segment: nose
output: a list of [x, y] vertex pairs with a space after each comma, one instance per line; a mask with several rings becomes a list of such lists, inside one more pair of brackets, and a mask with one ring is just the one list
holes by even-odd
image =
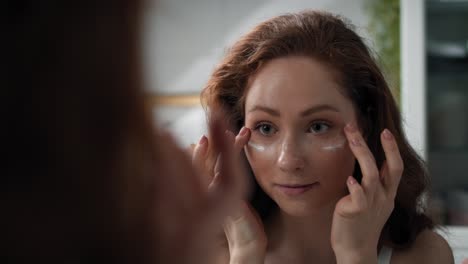
[[300, 142], [298, 142], [292, 138], [290, 138], [283, 141], [278, 158], [277, 162], [280, 169], [285, 172], [295, 172], [300, 171], [304, 169], [305, 163], [304, 154], [300, 145]]

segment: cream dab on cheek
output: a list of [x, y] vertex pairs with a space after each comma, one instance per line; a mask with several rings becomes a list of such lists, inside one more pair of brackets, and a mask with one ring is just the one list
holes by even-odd
[[248, 146], [255, 150], [263, 152], [264, 150], [265, 152], [265, 146], [260, 145], [252, 142], [250, 140], [248, 143]]
[[335, 144], [326, 145], [321, 147], [322, 150], [329, 151], [336, 151], [344, 147], [344, 146], [346, 142], [347, 141], [343, 139], [342, 141], [334, 143]]

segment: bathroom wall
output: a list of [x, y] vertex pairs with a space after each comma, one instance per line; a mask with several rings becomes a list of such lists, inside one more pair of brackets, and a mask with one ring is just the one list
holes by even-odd
[[[302, 10], [307, 8], [324, 10], [339, 14], [349, 19], [357, 27], [357, 31], [366, 38], [368, 42], [372, 44], [366, 29], [367, 17], [363, 8], [364, 0], [351, 1], [345, 0], [292, 0], [288, 1], [246, 0], [231, 1], [225, 0], [201, 0], [193, 1], [171, 0], [161, 0], [157, 3], [149, 3], [146, 9], [146, 17], [143, 27], [143, 36], [146, 89], [153, 93], [158, 93], [167, 95], [198, 94], [208, 79], [214, 67], [221, 59], [227, 47], [256, 24], [275, 15]], [[174, 132], [182, 145], [186, 145], [197, 140], [205, 130], [203, 112], [199, 106], [195, 105], [188, 106], [166, 105], [155, 108], [155, 118], [162, 124]]]

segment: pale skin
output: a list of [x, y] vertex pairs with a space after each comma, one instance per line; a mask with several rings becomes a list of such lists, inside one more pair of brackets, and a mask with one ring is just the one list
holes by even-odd
[[[306, 57], [288, 57], [271, 60], [250, 80], [245, 103], [245, 126], [237, 136], [231, 135], [233, 150], [239, 153], [244, 150], [259, 185], [280, 207], [279, 213], [268, 228], [264, 227], [249, 207], [245, 205], [241, 210], [234, 212], [224, 225], [229, 247], [224, 263], [320, 263], [377, 263], [378, 250], [377, 245], [382, 228], [393, 210], [396, 193], [403, 171], [403, 163], [394, 137], [387, 129], [383, 130], [380, 138], [386, 159], [382, 167], [378, 168], [357, 124], [356, 112], [351, 101], [343, 95], [332, 71], [316, 60]], [[404, 251], [393, 250], [391, 263], [423, 263], [453, 263], [451, 251], [445, 240], [432, 231], [426, 230], [419, 235], [412, 247]], [[194, 164], [206, 175], [212, 175], [214, 167], [208, 156], [208, 139], [204, 137], [205, 144], [196, 144], [192, 157]], [[324, 142], [333, 135], [341, 135], [346, 142], [342, 147], [338, 144], [329, 152], [330, 147], [314, 142]], [[356, 160], [364, 176], [360, 185], [352, 176]], [[247, 144], [254, 141], [253, 147]]]

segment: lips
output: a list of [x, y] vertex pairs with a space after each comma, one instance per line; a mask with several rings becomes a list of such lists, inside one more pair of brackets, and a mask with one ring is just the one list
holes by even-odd
[[318, 185], [318, 182], [314, 182], [316, 183], [306, 184], [276, 184], [275, 187], [285, 194], [291, 196], [300, 195], [308, 191], [314, 187]]

